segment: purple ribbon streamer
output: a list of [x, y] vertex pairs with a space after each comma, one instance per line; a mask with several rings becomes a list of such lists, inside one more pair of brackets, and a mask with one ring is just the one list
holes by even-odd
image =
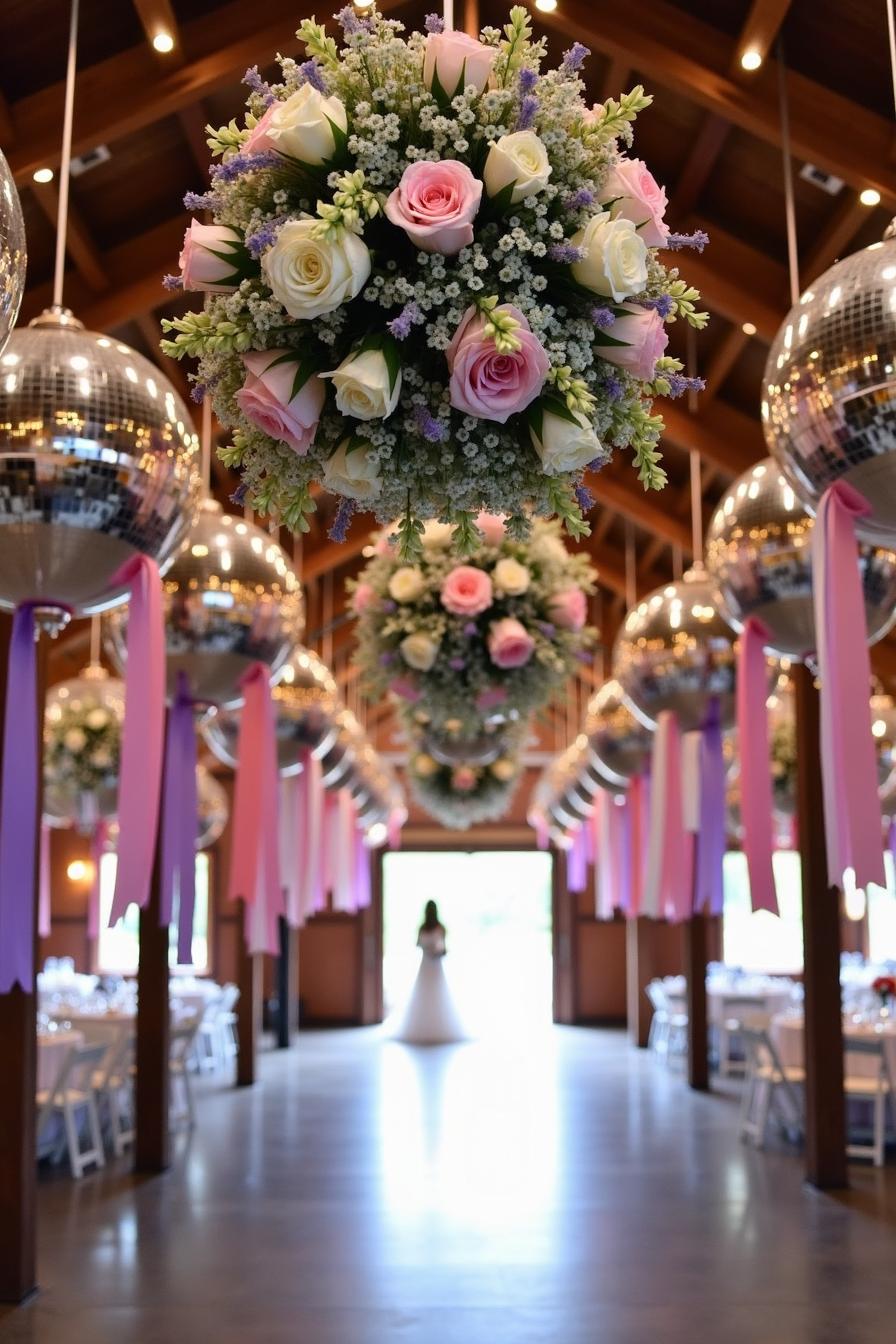
[[571, 846], [567, 853], [567, 885], [570, 892], [579, 894], [587, 889], [587, 859], [584, 824], [573, 833]]
[[725, 772], [718, 702], [714, 698], [701, 731], [700, 746], [700, 805], [699, 830], [696, 839], [696, 865], [694, 895], [694, 911], [706, 910], [713, 915], [722, 913], [724, 901], [723, 868], [725, 845]]
[[178, 894], [178, 965], [192, 964], [192, 934], [195, 903], [195, 842], [197, 830], [196, 742], [193, 721], [193, 704], [185, 677], [181, 673], [174, 702], [169, 708], [165, 748], [164, 793], [161, 845], [160, 925], [167, 926], [172, 922], [175, 890]]

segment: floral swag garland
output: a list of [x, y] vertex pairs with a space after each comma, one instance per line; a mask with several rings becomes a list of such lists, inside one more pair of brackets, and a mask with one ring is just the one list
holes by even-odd
[[348, 6], [340, 12], [342, 49], [313, 18], [301, 24], [307, 60], [280, 59], [282, 81], [271, 86], [250, 69], [246, 121], [208, 131], [215, 156], [209, 192], [185, 198], [188, 209], [211, 211], [215, 223], [190, 222], [173, 287], [206, 293], [204, 310], [165, 322], [167, 354], [200, 358], [193, 396], [209, 396], [233, 440], [220, 457], [243, 473], [241, 492], [259, 512], [274, 511], [292, 530], [307, 529], [316, 481], [341, 498], [331, 535], [341, 539], [358, 504], [384, 520], [398, 518], [402, 557], [417, 558], [421, 519], [436, 516], [453, 524], [464, 552], [478, 545], [474, 519], [481, 509], [506, 515], [511, 537], [525, 538], [531, 515], [558, 515], [574, 537], [588, 533], [585, 471], [603, 466], [614, 448], [629, 447], [644, 487], [659, 488], [666, 482], [657, 447], [663, 420], [650, 409], [656, 395], [677, 396], [696, 383], [667, 355], [665, 325], [681, 318], [699, 329], [707, 318], [694, 307], [700, 295], [659, 259], [659, 250], [704, 245], [705, 235], [672, 235], [665, 222], [666, 195], [642, 162], [621, 153], [632, 143], [632, 122], [652, 101], [641, 88], [588, 108], [580, 73], [588, 49], [576, 42], [557, 68], [541, 72], [545, 41], [533, 41], [527, 10], [516, 6], [503, 30], [485, 28], [477, 41], [429, 16], [425, 32], [402, 37], [402, 24]]

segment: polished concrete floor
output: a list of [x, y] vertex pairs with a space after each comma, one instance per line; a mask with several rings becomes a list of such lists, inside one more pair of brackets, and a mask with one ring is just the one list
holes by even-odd
[[374, 1344], [718, 1344], [875, 1344], [892, 1337], [896, 1291], [896, 1173], [856, 1168], [850, 1194], [831, 1198], [803, 1187], [799, 1160], [788, 1152], [754, 1153], [735, 1140], [736, 1093], [700, 1097], [614, 1032], [553, 1029], [529, 1039], [414, 1051], [367, 1031], [308, 1034], [289, 1052], [263, 1056], [261, 1085], [242, 1093], [203, 1083], [196, 1134], [177, 1145], [175, 1165], [166, 1177], [136, 1183], [123, 1165], [77, 1183], [62, 1178], [41, 1181], [40, 1296], [0, 1320], [0, 1340], [40, 1344]]

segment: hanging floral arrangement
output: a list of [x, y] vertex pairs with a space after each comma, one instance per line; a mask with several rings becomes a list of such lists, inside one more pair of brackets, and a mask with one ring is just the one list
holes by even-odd
[[451, 525], [431, 521], [423, 528], [419, 560], [411, 565], [402, 559], [394, 530], [387, 529], [376, 539], [375, 552], [359, 579], [348, 584], [357, 621], [358, 646], [355, 658], [370, 697], [392, 694], [410, 725], [425, 725], [453, 736], [473, 737], [490, 721], [524, 721], [545, 705], [570, 676], [595, 640], [595, 631], [587, 625], [587, 598], [597, 578], [586, 554], [569, 554], [559, 537], [559, 523], [535, 520], [529, 542], [516, 541], [499, 518], [480, 514], [477, 529], [485, 539], [471, 556], [463, 556], [453, 542]]
[[603, 466], [615, 448], [628, 449], [645, 488], [660, 488], [665, 480], [657, 447], [663, 421], [650, 407], [656, 395], [678, 395], [693, 384], [666, 351], [666, 325], [680, 318], [699, 328], [698, 293], [660, 260], [661, 251], [705, 243], [704, 235], [672, 235], [665, 221], [666, 196], [642, 162], [628, 156], [634, 118], [652, 102], [640, 86], [618, 99], [587, 107], [581, 71], [588, 50], [576, 42], [556, 68], [543, 70], [545, 40], [533, 40], [527, 10], [515, 6], [504, 29], [484, 28], [479, 40], [444, 29], [438, 16], [405, 38], [401, 23], [347, 6], [338, 16], [344, 35], [341, 47], [311, 18], [298, 29], [307, 59], [280, 58], [281, 81], [270, 86], [252, 69], [246, 118], [209, 132], [214, 156], [210, 191], [186, 197], [187, 208], [211, 212], [214, 223], [190, 222], [173, 287], [206, 293], [204, 310], [165, 323], [168, 355], [199, 357], [196, 399], [211, 395], [216, 413], [233, 435], [221, 458], [242, 473], [244, 493], [258, 511], [274, 510], [292, 530], [306, 529], [316, 483], [341, 497], [332, 535], [342, 537], [355, 507], [373, 510], [381, 520], [398, 518], [402, 558], [418, 554], [420, 520], [434, 516], [451, 523], [465, 552], [476, 547], [475, 517], [481, 509], [506, 515], [511, 536], [525, 538], [531, 515], [558, 515], [574, 537], [588, 532], [585, 472]]
[[464, 829], [474, 824], [497, 819], [506, 814], [511, 804], [522, 773], [522, 763], [516, 746], [508, 743], [508, 748], [485, 766], [463, 762], [450, 765], [440, 763], [424, 749], [412, 750], [409, 757], [408, 772], [412, 796], [435, 820], [452, 829]]
[[[81, 830], [90, 830], [99, 818], [114, 816], [117, 806], [123, 703], [116, 696], [117, 681], [108, 679], [96, 681], [96, 693], [87, 690], [69, 698], [53, 697], [48, 706], [44, 724], [44, 812], [58, 824], [74, 822]], [[78, 687], [89, 685], [83, 680], [67, 684]]]

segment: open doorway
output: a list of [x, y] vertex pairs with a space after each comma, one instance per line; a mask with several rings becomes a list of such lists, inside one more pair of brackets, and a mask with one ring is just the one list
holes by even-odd
[[538, 851], [400, 851], [385, 854], [383, 864], [383, 984], [385, 1013], [390, 1015], [407, 1000], [419, 963], [416, 939], [426, 900], [435, 900], [447, 932], [448, 955], [444, 967], [461, 1014], [478, 1035], [546, 1027], [552, 1019], [551, 857]]

